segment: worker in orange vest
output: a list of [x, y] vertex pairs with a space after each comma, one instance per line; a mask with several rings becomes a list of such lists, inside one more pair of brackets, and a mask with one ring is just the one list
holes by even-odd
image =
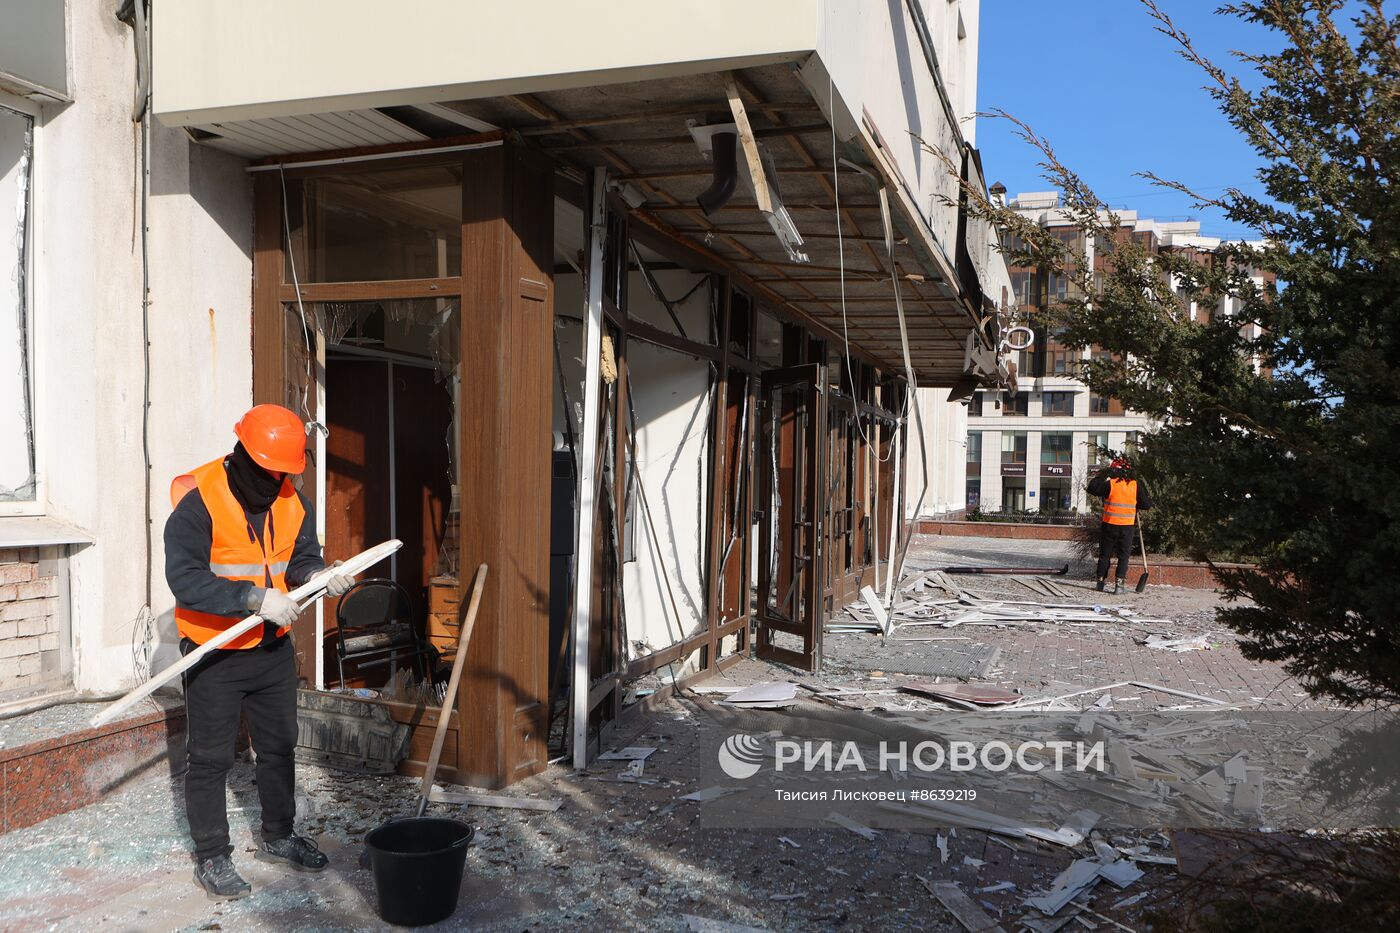
[[[185, 776], [185, 804], [196, 860], [195, 879], [212, 899], [235, 899], [252, 891], [233, 865], [226, 809], [226, 780], [233, 763], [241, 715], [246, 717], [256, 759], [256, 781], [261, 806], [262, 842], [254, 857], [305, 871], [323, 871], [328, 861], [312, 841], [295, 834], [294, 753], [297, 736], [297, 666], [289, 632], [301, 609], [286, 593], [325, 568], [312, 507], [290, 481], [305, 468], [307, 427], [291, 410], [264, 403], [249, 410], [233, 428], [238, 441], [232, 452], [175, 479], [170, 493], [174, 510], [165, 527], [166, 577], [176, 601], [175, 615], [183, 655], [255, 611], [265, 623], [210, 654], [185, 675], [187, 769]], [[348, 575], [334, 575], [326, 586], [329, 596], [341, 596], [354, 582]]]
[[1152, 508], [1152, 502], [1145, 483], [1137, 475], [1132, 465], [1126, 458], [1118, 457], [1111, 462], [1110, 466], [1100, 471], [1090, 480], [1087, 489], [1090, 494], [1104, 499], [1097, 570], [1097, 590], [1105, 590], [1110, 564], [1115, 554], [1117, 558], [1116, 579], [1113, 591], [1115, 595], [1122, 592], [1129, 572], [1129, 563], [1136, 535], [1138, 511]]

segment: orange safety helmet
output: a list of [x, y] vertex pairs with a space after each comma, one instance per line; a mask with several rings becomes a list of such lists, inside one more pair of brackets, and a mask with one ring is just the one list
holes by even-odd
[[305, 443], [306, 431], [304, 423], [289, 409], [275, 404], [260, 404], [246, 412], [234, 427], [234, 432], [254, 461], [268, 471], [299, 474], [305, 469], [306, 461]]

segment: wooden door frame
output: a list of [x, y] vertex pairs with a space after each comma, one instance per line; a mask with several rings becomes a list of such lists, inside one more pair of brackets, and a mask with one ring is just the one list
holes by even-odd
[[[759, 448], [760, 501], [764, 504], [760, 535], [759, 587], [755, 610], [755, 653], [761, 659], [785, 663], [804, 670], [817, 671], [821, 669], [824, 622], [824, 548], [828, 546], [825, 532], [827, 508], [822, 501], [826, 471], [827, 442], [825, 364], [808, 363], [764, 372], [760, 379], [760, 407], [762, 426], [756, 437]], [[778, 435], [770, 438], [772, 392], [791, 386], [805, 387], [805, 429], [800, 430], [797, 421], [790, 424], [792, 436], [786, 439], [793, 456], [796, 492], [806, 501], [780, 519], [772, 505], [774, 456], [783, 457], [783, 425], [777, 426]], [[805, 565], [806, 580], [793, 580], [794, 618], [783, 618], [769, 613], [768, 596], [780, 584], [773, 576], [774, 521], [782, 521], [778, 538], [798, 545], [804, 553], [791, 555], [794, 576], [800, 563]], [[774, 645], [775, 631], [795, 635], [803, 639], [802, 652]], [[806, 602], [797, 602], [799, 584]]]

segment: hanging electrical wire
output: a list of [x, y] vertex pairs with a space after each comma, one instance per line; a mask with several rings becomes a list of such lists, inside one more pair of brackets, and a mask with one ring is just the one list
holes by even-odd
[[151, 433], [151, 360], [149, 234], [148, 230], [150, 157], [151, 153], [149, 121], [150, 77], [150, 35], [145, 0], [134, 0], [130, 10], [137, 71], [137, 85], [131, 121], [139, 125], [136, 160], [138, 179], [137, 184], [138, 216], [141, 263], [141, 301], [143, 373], [142, 428], [145, 563], [144, 572], [144, 603], [133, 621], [131, 643], [133, 674], [138, 682], [150, 677], [155, 638], [155, 621], [152, 609], [154, 564]]
[[308, 424], [308, 431], [312, 428], [325, 432], [327, 429], [317, 421], [308, 404], [309, 387], [313, 380], [313, 362], [316, 356], [315, 347], [313, 343], [313, 332], [309, 326], [301, 294], [295, 253], [292, 247], [290, 235], [291, 226], [288, 205], [288, 197], [284, 166], [279, 164], [278, 169], [282, 198], [282, 212], [284, 225], [283, 236], [303, 335], [307, 353], [306, 357], [305, 376], [302, 382], [299, 404]]
[[[834, 82], [829, 77], [829, 111], [831, 115], [831, 132], [833, 167], [833, 191], [838, 247], [838, 263], [842, 328], [842, 348], [847, 378], [854, 400], [856, 383], [850, 353], [850, 343], [847, 317], [846, 286], [844, 263], [844, 241], [840, 200], [840, 188], [839, 173], [840, 163], [834, 116]], [[873, 450], [876, 462], [885, 463], [893, 455], [894, 445], [882, 457], [865, 430], [858, 411], [855, 419], [858, 432], [867, 449]], [[907, 415], [907, 410], [899, 416], [901, 424]]]

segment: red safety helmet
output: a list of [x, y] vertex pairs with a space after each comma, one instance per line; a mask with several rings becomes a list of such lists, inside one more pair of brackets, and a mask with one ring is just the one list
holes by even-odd
[[274, 404], [262, 404], [250, 409], [234, 427], [234, 432], [254, 461], [268, 471], [295, 474], [300, 474], [306, 467], [306, 453], [305, 449], [306, 429], [304, 424], [290, 409]]
[[1132, 468], [1131, 462], [1122, 456], [1114, 458], [1111, 464], [1111, 467], [1116, 469], [1129, 470]]

